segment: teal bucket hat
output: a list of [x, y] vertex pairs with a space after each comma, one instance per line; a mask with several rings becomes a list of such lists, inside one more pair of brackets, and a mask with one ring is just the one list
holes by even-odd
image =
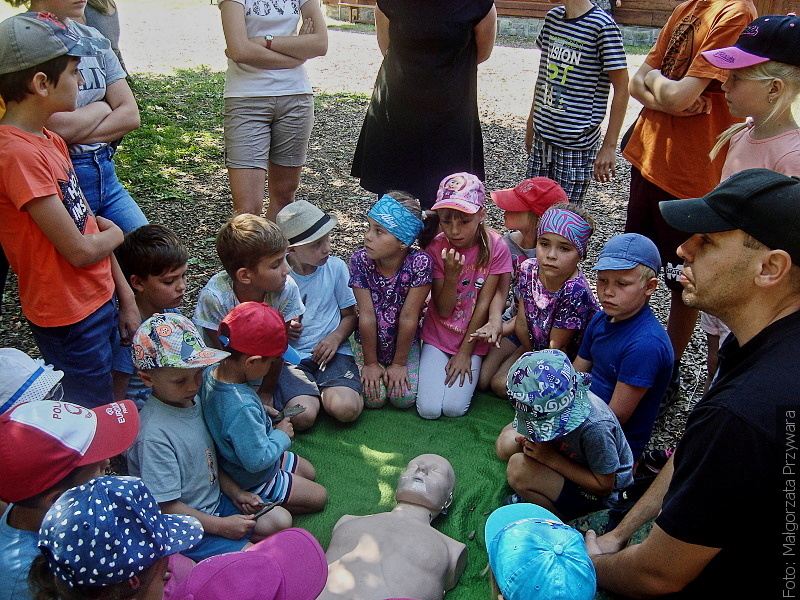
[[575, 371], [568, 357], [558, 349], [524, 353], [512, 366], [507, 376], [507, 388], [509, 397], [516, 414], [514, 421], [514, 429], [531, 441], [542, 442], [559, 438], [574, 430], [586, 420], [591, 409], [588, 393], [591, 375]]

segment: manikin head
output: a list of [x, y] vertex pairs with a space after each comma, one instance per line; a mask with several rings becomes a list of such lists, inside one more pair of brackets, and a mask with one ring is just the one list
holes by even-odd
[[451, 464], [443, 457], [433, 454], [423, 454], [411, 460], [399, 480], [395, 497], [398, 502], [419, 505], [431, 510], [435, 517], [450, 505], [455, 487], [455, 475]]

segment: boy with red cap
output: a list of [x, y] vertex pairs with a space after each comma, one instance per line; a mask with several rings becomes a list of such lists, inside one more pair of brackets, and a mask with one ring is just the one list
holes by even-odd
[[0, 600], [18, 600], [31, 598], [26, 578], [33, 558], [38, 554], [38, 530], [47, 511], [63, 492], [104, 473], [111, 457], [124, 452], [135, 439], [139, 425], [138, 413], [133, 402], [126, 400], [119, 403], [108, 404], [91, 410], [65, 402], [41, 401], [22, 403], [0, 416], [0, 500], [11, 503], [0, 519], [0, 591]]
[[[223, 348], [231, 355], [205, 371], [199, 395], [206, 423], [219, 451], [221, 466], [241, 488], [258, 496], [265, 502], [274, 502], [297, 514], [320, 511], [327, 501], [327, 493], [324, 487], [314, 481], [316, 474], [312, 464], [288, 450], [294, 431], [290, 419], [281, 420], [274, 428], [258, 395], [248, 382], [267, 376], [275, 361], [280, 361], [288, 345], [288, 336], [282, 314], [265, 303], [245, 302], [238, 305], [225, 316], [218, 329], [218, 336]], [[243, 510], [259, 510], [258, 502], [251, 507], [244, 506]]]

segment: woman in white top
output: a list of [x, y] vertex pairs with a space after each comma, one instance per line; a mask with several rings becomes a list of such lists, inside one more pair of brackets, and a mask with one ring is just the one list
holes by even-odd
[[280, 209], [292, 202], [299, 184], [313, 122], [313, 94], [303, 63], [310, 58], [324, 55], [327, 51], [327, 31], [318, 0], [218, 0], [229, 59], [224, 92], [225, 107], [224, 120], [226, 159], [235, 213], [247, 212], [261, 215], [263, 207], [264, 185], [268, 186], [269, 203], [266, 216], [273, 221]]

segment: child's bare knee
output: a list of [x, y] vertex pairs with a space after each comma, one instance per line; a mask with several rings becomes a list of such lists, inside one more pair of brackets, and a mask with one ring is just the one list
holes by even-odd
[[337, 420], [344, 423], [355, 421], [360, 415], [364, 406], [364, 401], [359, 393], [349, 388], [340, 387], [338, 388], [330, 388], [322, 392], [322, 403], [327, 413]]

